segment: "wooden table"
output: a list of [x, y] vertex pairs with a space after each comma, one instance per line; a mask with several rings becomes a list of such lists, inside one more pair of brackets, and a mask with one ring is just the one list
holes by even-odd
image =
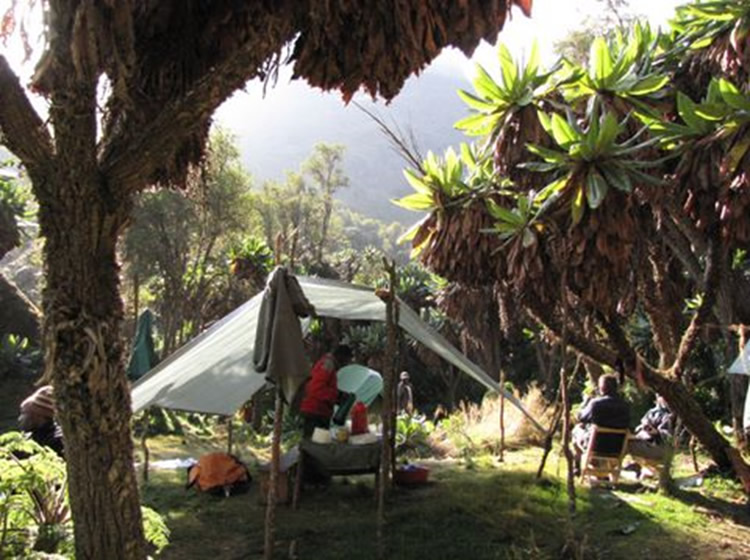
[[306, 465], [314, 465], [319, 472], [332, 476], [343, 476], [365, 474], [374, 474], [376, 487], [378, 483], [380, 462], [382, 450], [382, 439], [372, 443], [358, 445], [334, 442], [327, 444], [316, 443], [306, 438], [299, 444], [299, 462], [297, 469], [293, 502], [293, 506], [296, 510], [302, 483], [303, 472]]

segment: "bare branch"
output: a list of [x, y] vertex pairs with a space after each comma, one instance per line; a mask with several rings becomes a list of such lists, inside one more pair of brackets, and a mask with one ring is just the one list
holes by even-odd
[[413, 130], [410, 130], [407, 139], [396, 122], [393, 123], [393, 127], [389, 126], [380, 116], [369, 110], [357, 102], [353, 102], [354, 105], [376, 123], [382, 134], [386, 136], [393, 150], [407, 163], [424, 174], [424, 170], [422, 166], [423, 157], [419, 149]]
[[21, 85], [17, 76], [10, 67], [5, 57], [0, 54], [0, 134], [6, 146], [19, 158], [26, 168], [32, 171], [48, 164], [53, 155], [52, 140], [42, 120], [33, 108]]
[[692, 249], [690, 240], [686, 237], [682, 230], [668, 217], [661, 221], [663, 237], [667, 244], [686, 269], [695, 282], [700, 282], [703, 276], [700, 263]]
[[[609, 365], [614, 367], [617, 361], [618, 353], [611, 348], [598, 343], [582, 335], [580, 329], [568, 329], [567, 336], [567, 342], [571, 346], [579, 353], [599, 363]], [[554, 316], [549, 307], [542, 304], [532, 298], [526, 298], [524, 305], [531, 316], [546, 328], [559, 340], [562, 336], [563, 327], [560, 323]]]

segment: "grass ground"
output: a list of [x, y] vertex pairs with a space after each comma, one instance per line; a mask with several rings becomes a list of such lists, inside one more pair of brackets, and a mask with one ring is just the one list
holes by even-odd
[[[535, 473], [541, 454], [535, 447], [508, 452], [503, 464], [488, 455], [468, 461], [429, 461], [432, 483], [422, 488], [394, 490], [388, 501], [384, 558], [395, 559], [580, 559], [750, 559], [750, 518], [738, 486], [722, 480], [706, 481], [702, 487], [679, 490], [675, 497], [665, 497], [637, 483], [623, 484], [614, 489], [579, 488], [576, 515], [569, 518], [563, 476], [566, 469], [556, 453], [551, 455], [543, 480], [536, 480]], [[163, 514], [173, 534], [162, 556], [167, 559], [233, 559], [261, 557], [265, 509], [259, 502], [257, 478], [248, 494], [225, 499], [184, 490], [185, 472], [151, 470], [150, 481], [143, 485], [144, 502]], [[312, 489], [303, 494], [300, 510], [279, 507], [275, 558], [357, 559], [366, 560], [378, 558], [375, 507], [372, 477], [336, 478], [328, 489]], [[212, 446], [189, 439], [157, 439], [150, 444], [154, 458], [196, 456]], [[679, 465], [677, 476], [688, 474], [684, 465]], [[252, 465], [247, 449], [239, 452]]]

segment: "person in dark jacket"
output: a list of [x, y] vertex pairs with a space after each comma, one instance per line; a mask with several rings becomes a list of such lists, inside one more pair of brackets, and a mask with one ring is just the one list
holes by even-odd
[[575, 472], [580, 471], [580, 463], [582, 454], [589, 442], [593, 425], [607, 428], [624, 429], [629, 427], [630, 419], [629, 404], [618, 394], [618, 381], [614, 375], [606, 374], [599, 377], [598, 384], [599, 396], [588, 401], [578, 414], [579, 423], [573, 428], [572, 436], [575, 453]]
[[640, 457], [646, 459], [659, 461], [664, 458], [667, 446], [671, 440], [674, 428], [674, 416], [663, 397], [657, 394], [655, 405], [645, 413], [635, 431], [634, 438], [629, 441], [628, 452], [636, 458]]
[[311, 371], [311, 375], [305, 387], [304, 396], [300, 404], [300, 413], [304, 420], [303, 437], [307, 438], [311, 437], [315, 427], [329, 429], [334, 406], [346, 394], [339, 391], [337, 385], [337, 371], [351, 362], [353, 352], [347, 345], [338, 345], [333, 352], [324, 354], [315, 364]]
[[22, 402], [18, 422], [20, 429], [30, 434], [31, 439], [39, 444], [50, 448], [62, 457], [64, 448], [61, 428], [55, 420], [54, 399], [51, 386], [47, 385], [40, 388]]

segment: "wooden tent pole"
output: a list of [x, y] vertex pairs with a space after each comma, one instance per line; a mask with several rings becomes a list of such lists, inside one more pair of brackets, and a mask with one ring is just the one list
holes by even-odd
[[227, 429], [227, 453], [231, 455], [233, 448], [233, 415], [227, 415], [227, 422], [228, 424]]
[[[562, 419], [563, 410], [562, 397], [562, 390], [558, 388], [558, 392], [550, 426], [545, 436], [543, 447], [543, 455], [538, 468], [536, 476], [538, 479], [542, 477], [548, 456], [551, 451], [553, 442], [554, 436], [559, 428], [560, 423]], [[577, 360], [576, 365], [568, 381], [568, 392], [578, 374], [582, 361], [580, 355]]]
[[134, 339], [137, 333], [139, 313], [139, 298], [140, 282], [139, 275], [136, 273], [133, 278], [133, 298], [134, 318], [133, 337]]
[[143, 468], [142, 475], [144, 483], [148, 481], [149, 473], [149, 460], [150, 452], [147, 443], [147, 439], [150, 416], [150, 408], [146, 408], [143, 413], [142, 422], [141, 446], [143, 454]]
[[562, 351], [562, 357], [560, 371], [560, 380], [562, 407], [563, 433], [563, 450], [568, 469], [567, 476], [567, 489], [569, 502], [568, 507], [570, 513], [572, 514], [576, 512], [574, 470], [574, 462], [573, 453], [571, 449], [571, 428], [570, 405], [568, 393], [567, 373], [565, 356], [567, 352], [567, 328], [564, 324], [561, 347]]
[[397, 340], [395, 330], [397, 326], [394, 321], [395, 285], [395, 264], [391, 261], [384, 259], [383, 263], [389, 278], [389, 288], [383, 298], [386, 304], [386, 329], [387, 335], [386, 358], [386, 365], [384, 373], [383, 404], [381, 413], [382, 427], [382, 444], [378, 490], [377, 534], [382, 554], [382, 548], [385, 520], [384, 506], [385, 502], [385, 492], [390, 488], [393, 450], [391, 446], [392, 419], [393, 403], [394, 356]]
[[563, 411], [561, 402], [558, 400], [555, 406], [552, 420], [550, 427], [545, 436], [543, 447], [543, 455], [536, 473], [536, 478], [539, 479], [542, 477], [549, 454], [551, 452], [554, 436], [559, 427]]
[[501, 389], [500, 394], [500, 408], [499, 415], [500, 441], [498, 459], [500, 462], [504, 462], [505, 440], [505, 424], [504, 420], [505, 402], [505, 372], [504, 368], [500, 368], [499, 384]]
[[570, 406], [568, 390], [567, 365], [568, 326], [567, 289], [567, 276], [564, 272], [561, 284], [562, 306], [562, 330], [560, 344], [561, 357], [560, 362], [560, 385], [562, 409], [563, 435], [562, 441], [563, 451], [567, 465], [567, 479], [568, 507], [570, 514], [574, 514], [576, 510], [576, 497], [574, 476], [574, 459], [571, 447], [571, 427]]
[[274, 421], [272, 441], [272, 449], [271, 466], [269, 476], [265, 522], [264, 560], [272, 560], [275, 528], [275, 518], [277, 498], [277, 483], [279, 474], [280, 456], [280, 444], [282, 423], [283, 407], [283, 400], [281, 388], [277, 387], [276, 391]]
[[392, 329], [395, 340], [393, 344], [393, 353], [391, 377], [391, 416], [389, 445], [390, 449], [390, 479], [392, 482], [396, 467], [396, 451], [395, 453], [397, 425], [398, 403], [397, 395], [398, 375], [401, 370], [400, 363], [401, 354], [400, 349], [401, 336], [399, 325], [400, 317], [400, 313], [398, 301], [396, 298], [395, 287], [397, 283], [395, 268], [389, 272], [391, 285], [394, 286], [393, 293]]

